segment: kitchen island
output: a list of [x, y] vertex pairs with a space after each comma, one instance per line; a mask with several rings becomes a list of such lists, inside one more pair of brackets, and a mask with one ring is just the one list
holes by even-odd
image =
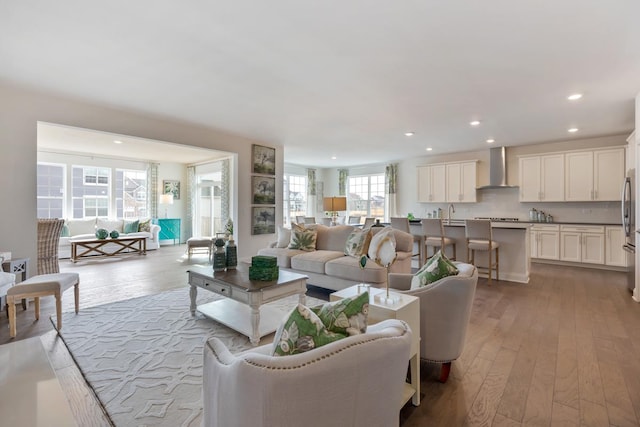
[[[531, 224], [527, 222], [512, 222], [492, 221], [493, 240], [499, 243], [499, 275], [501, 280], [523, 283], [529, 283], [530, 267], [530, 232]], [[445, 236], [456, 241], [456, 261], [468, 262], [464, 220], [443, 220], [444, 224]], [[476, 262], [480, 267], [488, 265], [488, 253], [484, 251], [476, 251]], [[423, 237], [421, 225], [418, 221], [412, 221], [410, 227], [412, 234]], [[451, 256], [451, 251], [447, 247], [447, 256]], [[486, 273], [480, 273], [480, 277], [487, 277]]]

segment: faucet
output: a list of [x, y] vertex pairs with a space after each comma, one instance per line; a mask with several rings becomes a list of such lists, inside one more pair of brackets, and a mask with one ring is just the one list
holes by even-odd
[[451, 202], [448, 207], [448, 211], [447, 218], [449, 224], [450, 224], [452, 219], [453, 213], [455, 213], [455, 208], [453, 204]]

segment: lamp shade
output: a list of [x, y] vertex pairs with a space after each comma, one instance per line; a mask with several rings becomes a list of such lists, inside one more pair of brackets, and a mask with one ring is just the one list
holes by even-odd
[[347, 210], [347, 206], [346, 197], [325, 197], [323, 200], [323, 210], [333, 212], [339, 211], [343, 211]]
[[165, 194], [160, 195], [160, 198], [159, 203], [163, 205], [172, 205], [173, 203], [173, 194], [169, 193]]

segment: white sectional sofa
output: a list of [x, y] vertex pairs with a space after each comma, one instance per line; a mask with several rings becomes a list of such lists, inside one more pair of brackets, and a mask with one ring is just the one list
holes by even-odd
[[[110, 220], [99, 218], [90, 218], [86, 219], [66, 219], [63, 233], [60, 238], [59, 247], [59, 258], [70, 258], [71, 254], [71, 240], [88, 239], [96, 239], [95, 233], [97, 229], [103, 228], [110, 232], [114, 230], [118, 231], [121, 237], [147, 237], [146, 246], [146, 250], [153, 250], [159, 248], [159, 235], [161, 228], [159, 225], [153, 224], [149, 221], [149, 231], [140, 231], [125, 233], [125, 228], [132, 225], [135, 220], [124, 219], [114, 220]], [[141, 223], [148, 219], [138, 221]]]
[[[258, 255], [264, 255], [277, 257], [279, 267], [286, 270], [307, 275], [309, 284], [332, 290], [340, 290], [358, 283], [366, 283], [376, 287], [382, 287], [386, 285], [387, 277], [387, 270], [368, 258], [364, 270], [359, 266], [359, 258], [345, 255], [345, 246], [348, 238], [355, 227], [348, 225], [341, 225], [330, 227], [318, 224], [317, 228], [316, 251], [305, 251], [288, 248], [288, 241], [279, 237], [277, 242], [270, 243], [270, 247], [258, 250]], [[399, 273], [411, 273], [411, 258], [413, 251], [413, 235], [399, 230], [393, 230], [396, 243], [397, 258], [390, 268], [390, 272]], [[374, 227], [370, 230], [374, 234], [383, 229]]]

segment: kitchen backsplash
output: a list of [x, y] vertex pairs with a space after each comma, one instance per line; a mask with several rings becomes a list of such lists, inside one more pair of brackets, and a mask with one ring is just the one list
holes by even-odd
[[[620, 202], [572, 202], [522, 203], [518, 202], [519, 194], [519, 188], [503, 188], [499, 189], [491, 189], [477, 190], [477, 203], [454, 203], [455, 211], [453, 218], [463, 219], [478, 217], [500, 217], [517, 218], [523, 221], [529, 221], [529, 210], [533, 208], [543, 211], [552, 215], [555, 222], [597, 223], [616, 224], [621, 224]], [[417, 218], [427, 217], [427, 213], [442, 207], [444, 217], [446, 217], [448, 204], [436, 203], [415, 203], [412, 213]], [[399, 212], [401, 216], [406, 216], [409, 212]]]

